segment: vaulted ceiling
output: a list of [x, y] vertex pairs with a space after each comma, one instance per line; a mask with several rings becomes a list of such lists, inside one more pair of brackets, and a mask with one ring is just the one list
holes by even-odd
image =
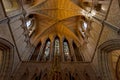
[[[80, 22], [82, 19], [82, 18], [86, 19], [85, 18], [82, 14], [82, 10], [83, 10], [77, 3], [76, 5], [76, 1], [74, 2], [70, 0], [37, 0], [32, 4], [30, 4], [32, 5], [28, 7], [28, 6], [25, 8], [28, 14], [26, 15], [33, 14], [35, 18], [35, 21], [37, 25], [35, 33], [37, 33], [33, 36], [35, 36], [33, 42], [39, 41], [40, 40], [44, 41], [45, 39], [50, 38], [52, 40], [53, 40], [55, 36], [59, 36], [62, 40], [63, 39], [65, 38], [70, 39], [76, 42], [76, 44], [80, 45], [84, 43], [84, 42], [81, 36], [77, 34], [79, 33], [78, 28], [80, 26]], [[82, 4], [82, 1], [80, 1], [78, 2]], [[81, 39], [81, 43], [80, 41]]]

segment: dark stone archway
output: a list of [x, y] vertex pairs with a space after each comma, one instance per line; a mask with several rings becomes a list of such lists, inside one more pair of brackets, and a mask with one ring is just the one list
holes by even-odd
[[99, 70], [101, 74], [102, 78], [102, 80], [114, 80], [117, 78], [114, 77], [112, 71], [111, 73], [112, 69], [111, 67], [110, 69], [109, 59], [108, 58], [109, 54], [111, 51], [120, 49], [120, 39], [112, 39], [114, 40], [110, 40], [105, 42], [101, 45], [99, 46], [98, 51], [98, 58]]
[[4, 80], [2, 79], [7, 80], [9, 76], [12, 69], [13, 61], [14, 48], [12, 44], [8, 41], [2, 38], [0, 38], [0, 49], [1, 49], [3, 53], [2, 56], [3, 54], [2, 58], [3, 56], [2, 63], [0, 73], [0, 80]]

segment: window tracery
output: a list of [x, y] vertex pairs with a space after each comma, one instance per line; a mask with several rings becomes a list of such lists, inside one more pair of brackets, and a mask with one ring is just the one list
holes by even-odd
[[63, 48], [65, 57], [65, 61], [70, 60], [70, 53], [69, 49], [68, 44], [65, 40], [63, 43]]
[[60, 43], [58, 38], [56, 38], [55, 41], [54, 49], [54, 53], [55, 55], [59, 55], [60, 54], [60, 50], [59, 47], [60, 49], [60, 44], [58, 43]]
[[44, 56], [42, 57], [46, 60], [48, 60], [50, 53], [50, 46], [51, 42], [49, 41], [47, 41], [45, 47], [44, 52]]
[[[65, 39], [63, 42], [62, 46], [61, 47], [63, 47], [63, 51], [62, 55], [64, 56], [61, 56], [60, 52], [60, 42], [59, 38], [55, 38], [54, 42], [52, 44], [50, 40], [51, 39], [47, 39], [44, 46], [43, 47], [42, 49], [42, 45], [40, 50], [40, 45], [42, 44], [39, 44], [35, 50], [33, 56], [32, 54], [31, 60], [38, 60], [38, 56], [40, 56], [39, 60], [42, 61], [46, 61], [50, 60], [50, 61], [55, 58], [56, 54], [59, 58], [62, 58], [63, 57], [65, 61], [73, 61], [73, 57], [74, 53], [77, 60], [78, 61], [82, 61], [82, 57], [80, 52], [79, 49], [73, 41], [73, 46], [72, 44], [74, 52], [73, 54], [69, 53], [71, 52], [69, 44], [67, 40]], [[52, 50], [51, 44], [52, 45], [54, 46]], [[49, 53], [52, 51], [54, 53]], [[43, 51], [40, 51], [41, 50]]]

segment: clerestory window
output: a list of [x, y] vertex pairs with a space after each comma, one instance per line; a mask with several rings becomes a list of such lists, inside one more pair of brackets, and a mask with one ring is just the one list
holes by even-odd
[[51, 42], [48, 40], [46, 43], [44, 50], [44, 57], [43, 55], [44, 60], [48, 60], [50, 53], [50, 46]]
[[58, 43], [60, 43], [58, 38], [56, 38], [55, 40], [55, 44], [54, 48], [55, 46], [54, 50], [54, 54], [59, 55], [60, 52], [59, 47], [60, 49], [60, 44]]
[[68, 44], [65, 40], [63, 43], [63, 48], [65, 57], [65, 61], [71, 60], [70, 59], [70, 53], [69, 49]]
[[35, 30], [35, 20], [33, 15], [32, 14], [28, 16], [26, 20], [26, 26], [29, 32], [29, 36], [31, 36]]

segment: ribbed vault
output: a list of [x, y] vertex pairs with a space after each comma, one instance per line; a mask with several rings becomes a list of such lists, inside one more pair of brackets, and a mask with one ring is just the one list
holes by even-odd
[[[34, 2], [32, 6], [25, 10], [28, 12], [27, 15], [32, 14], [34, 14], [36, 19], [37, 25], [35, 33], [32, 41], [33, 43], [36, 42], [36, 43], [40, 41], [39, 40], [43, 39], [43, 36], [45, 40], [45, 37], [49, 37], [51, 38], [55, 36], [55, 35], [59, 35], [62, 38], [66, 37], [69, 38], [73, 39], [78, 45], [80, 45], [84, 43], [84, 42], [80, 33], [78, 29], [78, 28], [80, 25], [81, 27], [80, 22], [82, 19], [81, 17], [83, 16], [81, 12], [82, 10], [82, 8], [74, 3], [70, 0], [41, 0], [43, 1], [38, 0]], [[79, 41], [80, 39], [81, 43]]]
[[69, 0], [48, 0], [44, 2], [36, 5], [37, 6], [33, 6], [30, 8], [32, 12], [33, 11], [34, 11], [38, 13], [46, 15], [54, 19], [54, 20], [58, 20], [58, 21], [72, 16], [81, 15], [80, 10], [81, 12], [81, 8], [73, 3]]

